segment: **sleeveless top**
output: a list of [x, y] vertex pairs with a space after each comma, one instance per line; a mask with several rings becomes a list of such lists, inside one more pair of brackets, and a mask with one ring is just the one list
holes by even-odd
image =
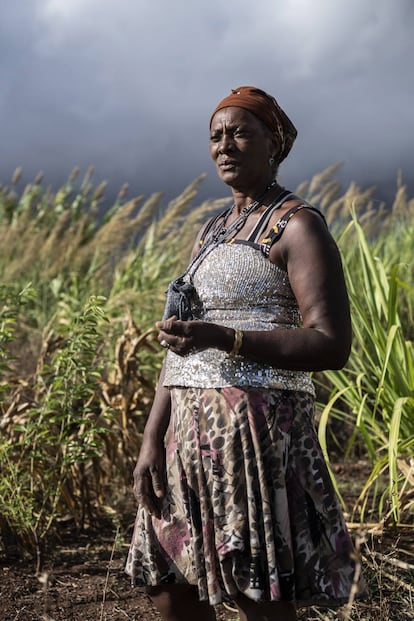
[[[212, 250], [201, 262], [192, 276], [199, 300], [194, 314], [196, 319], [246, 331], [252, 330], [295, 329], [302, 325], [302, 318], [286, 272], [267, 258], [270, 249], [262, 248], [270, 237], [266, 236], [260, 244], [247, 240], [235, 240], [231, 243], [223, 243]], [[231, 356], [227, 352], [212, 348], [181, 357], [168, 350], [166, 360], [164, 386], [215, 388], [230, 386], [285, 389], [302, 391], [315, 394], [314, 387], [308, 372], [279, 369], [271, 365], [250, 360], [241, 356]], [[254, 235], [263, 224], [264, 217], [269, 220], [269, 208], [262, 216], [255, 228]], [[301, 203], [301, 207], [308, 207], [307, 203]]]

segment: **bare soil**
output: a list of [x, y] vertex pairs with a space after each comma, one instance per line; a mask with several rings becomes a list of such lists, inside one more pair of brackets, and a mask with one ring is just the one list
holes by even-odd
[[[103, 536], [100, 542], [90, 541], [85, 534], [71, 547], [60, 546], [54, 550], [53, 555], [46, 563], [41, 572], [37, 575], [34, 561], [9, 563], [4, 560], [0, 564], [0, 621], [158, 621], [160, 617], [142, 588], [131, 588], [130, 581], [124, 570], [127, 546], [120, 546], [114, 551], [114, 540]], [[234, 619], [237, 615], [232, 611], [221, 606], [216, 610], [219, 621]]]
[[[0, 621], [160, 621], [160, 617], [143, 589], [131, 587], [129, 578], [123, 573], [130, 535], [130, 526], [123, 531], [122, 538], [106, 525], [106, 530], [98, 532], [85, 532], [75, 537], [72, 533], [67, 533], [45, 553], [41, 571], [36, 571], [36, 560], [28, 557], [25, 561], [6, 559], [0, 547]], [[369, 599], [355, 605], [350, 618], [342, 611], [321, 611], [314, 609], [302, 610], [299, 614], [300, 621], [412, 621], [414, 617], [414, 524], [391, 530], [378, 529], [372, 524], [366, 524], [363, 529], [351, 528], [353, 536], [361, 542], [364, 574], [370, 590]], [[354, 462], [352, 469], [336, 472], [341, 480], [341, 487], [351, 491], [358, 468]], [[220, 605], [217, 609], [217, 621], [237, 621], [239, 615], [233, 610]]]

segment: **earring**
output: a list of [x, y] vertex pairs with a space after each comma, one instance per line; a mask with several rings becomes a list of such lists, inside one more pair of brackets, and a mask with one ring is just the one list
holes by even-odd
[[270, 157], [269, 162], [270, 166], [273, 167], [275, 163], [275, 159], [272, 155], [272, 157]]

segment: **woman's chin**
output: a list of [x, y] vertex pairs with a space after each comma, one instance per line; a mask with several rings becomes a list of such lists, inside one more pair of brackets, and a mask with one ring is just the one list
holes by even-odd
[[223, 170], [222, 169], [218, 170], [218, 176], [221, 181], [226, 184], [230, 186], [232, 186], [238, 182], [240, 176], [234, 167], [233, 169], [229, 169]]

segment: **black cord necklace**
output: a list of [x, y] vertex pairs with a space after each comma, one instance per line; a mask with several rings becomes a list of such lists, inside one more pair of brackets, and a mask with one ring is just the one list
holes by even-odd
[[252, 212], [260, 206], [265, 196], [276, 184], [276, 180], [273, 180], [266, 188], [262, 195], [247, 206], [242, 208], [239, 215], [228, 228], [226, 226], [228, 218], [233, 212], [235, 208], [235, 202], [228, 210], [221, 221], [213, 232], [211, 237], [213, 242], [219, 240], [224, 241], [229, 238], [232, 234], [236, 235], [243, 227], [247, 219]]

